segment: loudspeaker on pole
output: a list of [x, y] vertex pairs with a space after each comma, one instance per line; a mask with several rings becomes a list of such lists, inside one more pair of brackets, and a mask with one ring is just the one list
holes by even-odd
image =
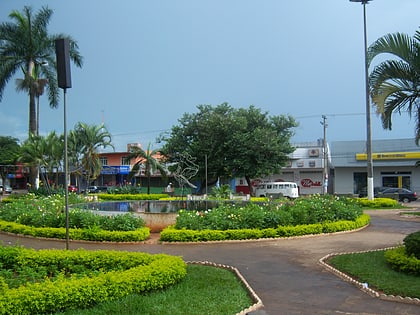
[[58, 86], [63, 89], [71, 88], [71, 77], [70, 66], [69, 43], [69, 38], [56, 39], [55, 42], [57, 67]]

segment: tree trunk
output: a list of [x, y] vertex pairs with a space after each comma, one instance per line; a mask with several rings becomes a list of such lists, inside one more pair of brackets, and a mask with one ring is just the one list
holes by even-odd
[[252, 196], [254, 196], [254, 192], [251, 179], [249, 178], [251, 177], [245, 176], [245, 178], [247, 182], [251, 197]]

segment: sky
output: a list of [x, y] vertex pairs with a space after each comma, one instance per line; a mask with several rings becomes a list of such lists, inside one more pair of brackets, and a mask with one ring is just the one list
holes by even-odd
[[[22, 10], [25, 5], [31, 5], [35, 11], [46, 5], [54, 11], [48, 27], [50, 34], [63, 33], [71, 35], [78, 43], [85, 63], [81, 69], [71, 65], [72, 88], [67, 90], [67, 128], [72, 129], [78, 121], [96, 125], [104, 123], [111, 134], [116, 151], [125, 151], [128, 143], [141, 143], [145, 148], [149, 143], [156, 148], [160, 147], [155, 140], [163, 132], [169, 131], [185, 113], [195, 113], [199, 104], [218, 105], [225, 102], [236, 108], [254, 106], [271, 115], [292, 115], [300, 125], [294, 129], [293, 143], [312, 142], [323, 137], [322, 115], [326, 115], [326, 138], [328, 142], [366, 139], [366, 116], [364, 64], [363, 5], [346, 0], [303, 0], [295, 1], [273, 0], [126, 0], [122, 1], [108, 0], [36, 1], [0, 0], [0, 22], [9, 21], [8, 15], [13, 10]], [[420, 0], [374, 0], [367, 5], [367, 28], [368, 44], [389, 33], [401, 32], [413, 36], [419, 25]], [[15, 92], [15, 79], [22, 77], [20, 72], [6, 87], [0, 106], [0, 135], [16, 137], [22, 141], [27, 138], [29, 101], [27, 94]], [[393, 130], [383, 130], [380, 119], [372, 108], [372, 140], [414, 138], [415, 120], [404, 113], [393, 116]], [[46, 95], [40, 98], [40, 133], [45, 135], [52, 131], [63, 133], [64, 119], [62, 103], [57, 109], [50, 109]]]

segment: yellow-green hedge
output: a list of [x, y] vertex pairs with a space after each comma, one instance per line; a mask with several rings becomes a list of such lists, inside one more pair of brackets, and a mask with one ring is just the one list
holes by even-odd
[[100, 200], [118, 201], [125, 200], [160, 200], [160, 199], [169, 197], [169, 195], [167, 194], [110, 194], [102, 193], [97, 195]]
[[416, 275], [420, 275], [420, 260], [413, 255], [409, 257], [406, 252], [405, 246], [396, 248], [385, 251], [385, 257], [387, 261], [392, 267], [394, 269], [402, 272]]
[[[69, 228], [69, 238], [73, 240], [105, 241], [120, 242], [131, 242], [144, 241], [150, 237], [150, 230], [147, 226], [133, 231], [110, 231], [98, 229], [77, 229]], [[0, 229], [1, 231], [37, 237], [41, 237], [62, 239], [66, 238], [66, 228], [37, 227], [33, 227], [24, 225], [17, 223], [0, 220]]]
[[209, 241], [234, 240], [268, 238], [287, 237], [326, 233], [332, 233], [341, 231], [345, 231], [357, 229], [369, 224], [371, 218], [367, 215], [363, 214], [354, 221], [340, 221], [315, 224], [291, 226], [280, 226], [275, 229], [274, 228], [266, 229], [249, 229], [227, 230], [198, 230], [176, 229], [172, 226], [164, 229], [160, 234], [160, 240], [168, 242], [186, 242]]
[[[62, 274], [55, 281], [47, 280], [40, 283], [29, 283], [18, 288], [9, 289], [4, 280], [0, 281], [0, 315], [20, 314], [18, 315], [49, 313], [67, 309], [76, 309], [90, 306], [107, 301], [121, 298], [130, 294], [140, 294], [152, 290], [161, 289], [176, 283], [186, 276], [186, 263], [179, 257], [162, 254], [130, 253], [123, 252], [103, 251], [96, 252], [81, 250], [74, 251], [54, 250], [37, 251], [21, 248], [16, 251], [16, 263], [31, 268], [36, 266], [56, 264], [56, 268], [62, 267], [69, 271], [73, 265], [85, 264], [95, 270], [96, 274], [90, 277], [86, 276], [78, 276], [67, 278]], [[123, 270], [113, 270], [115, 266]], [[7, 257], [9, 263], [13, 258]]]

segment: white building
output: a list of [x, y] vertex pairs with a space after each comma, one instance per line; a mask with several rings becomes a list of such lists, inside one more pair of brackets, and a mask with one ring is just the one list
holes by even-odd
[[[416, 162], [420, 161], [420, 149], [415, 143], [414, 139], [394, 139], [390, 140], [372, 140], [373, 178], [375, 187], [392, 187], [407, 188], [414, 191], [420, 192], [420, 168], [416, 167]], [[341, 194], [357, 194], [366, 189], [367, 181], [367, 168], [366, 141], [341, 141], [332, 143], [331, 149], [332, 153], [332, 164], [334, 179], [334, 193]]]
[[[324, 148], [322, 139], [315, 142], [299, 143], [293, 145], [296, 149], [293, 153], [289, 155], [290, 159], [289, 163], [283, 168], [281, 173], [266, 176], [262, 178], [254, 179], [253, 184], [255, 187], [259, 182], [270, 181], [275, 181], [294, 182], [298, 184], [300, 194], [303, 195], [323, 193], [323, 185], [327, 184], [328, 192], [333, 192], [331, 184], [328, 180], [330, 171], [331, 157], [328, 145], [327, 143]], [[236, 192], [249, 193], [245, 179], [241, 178], [235, 179]], [[325, 172], [328, 176], [324, 176]]]

